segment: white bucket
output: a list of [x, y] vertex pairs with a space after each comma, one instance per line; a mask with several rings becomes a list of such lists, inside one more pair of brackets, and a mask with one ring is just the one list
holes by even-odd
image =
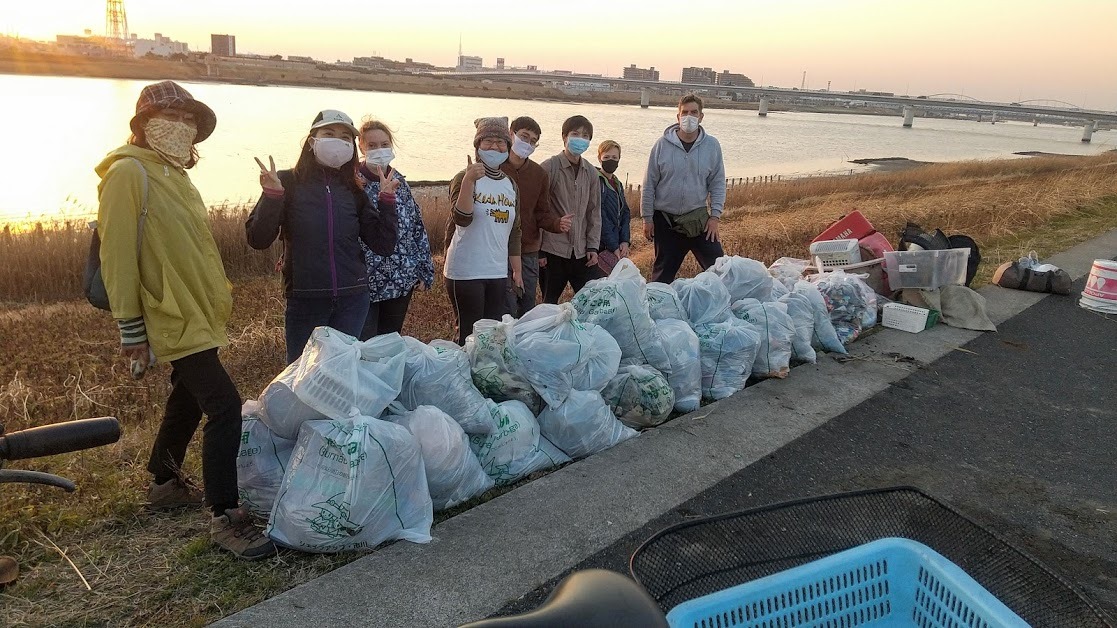
[[1080, 305], [1085, 308], [1106, 313], [1117, 313], [1117, 261], [1103, 259], [1099, 259], [1094, 261], [1080, 300]]

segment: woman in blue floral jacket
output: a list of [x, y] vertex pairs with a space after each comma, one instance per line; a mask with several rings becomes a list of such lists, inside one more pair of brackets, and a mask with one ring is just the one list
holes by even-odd
[[392, 132], [383, 122], [366, 119], [359, 129], [358, 145], [364, 158], [358, 169], [361, 181], [370, 200], [376, 205], [381, 192], [395, 194], [398, 222], [398, 235], [395, 251], [387, 256], [380, 256], [364, 247], [364, 253], [368, 271], [370, 295], [370, 307], [360, 339], [364, 340], [379, 335], [401, 331], [413, 291], [420, 286], [429, 290], [434, 280], [434, 268], [428, 236], [422, 218], [421, 211], [406, 180], [389, 164], [394, 157]]

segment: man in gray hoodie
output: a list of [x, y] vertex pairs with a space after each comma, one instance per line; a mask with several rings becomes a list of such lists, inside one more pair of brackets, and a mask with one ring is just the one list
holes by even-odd
[[679, 102], [677, 118], [678, 122], [668, 127], [652, 148], [643, 186], [641, 206], [645, 237], [653, 241], [655, 256], [650, 281], [672, 283], [687, 253], [693, 253], [700, 266], [705, 270], [724, 254], [719, 235], [719, 224], [726, 196], [725, 170], [720, 144], [699, 125], [703, 117], [701, 97], [687, 93]]

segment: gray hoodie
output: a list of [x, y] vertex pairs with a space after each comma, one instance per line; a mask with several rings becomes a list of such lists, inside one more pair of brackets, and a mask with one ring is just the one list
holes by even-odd
[[708, 206], [711, 216], [721, 218], [726, 196], [725, 171], [720, 143], [700, 127], [698, 137], [688, 153], [676, 133], [680, 126], [676, 123], [668, 127], [652, 148], [642, 190], [641, 212], [644, 222], [652, 222], [653, 210], [675, 215], [681, 215], [701, 207]]

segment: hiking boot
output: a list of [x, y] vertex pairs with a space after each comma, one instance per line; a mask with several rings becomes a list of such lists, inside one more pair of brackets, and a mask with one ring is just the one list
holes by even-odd
[[243, 508], [227, 509], [224, 515], [214, 517], [211, 521], [211, 538], [215, 544], [231, 552], [240, 558], [247, 560], [257, 560], [276, 555], [277, 551], [275, 546], [253, 522], [249, 513]]
[[148, 488], [148, 508], [155, 510], [164, 510], [182, 507], [203, 505], [204, 493], [199, 489], [175, 477], [162, 484], [158, 484], [153, 481]]

